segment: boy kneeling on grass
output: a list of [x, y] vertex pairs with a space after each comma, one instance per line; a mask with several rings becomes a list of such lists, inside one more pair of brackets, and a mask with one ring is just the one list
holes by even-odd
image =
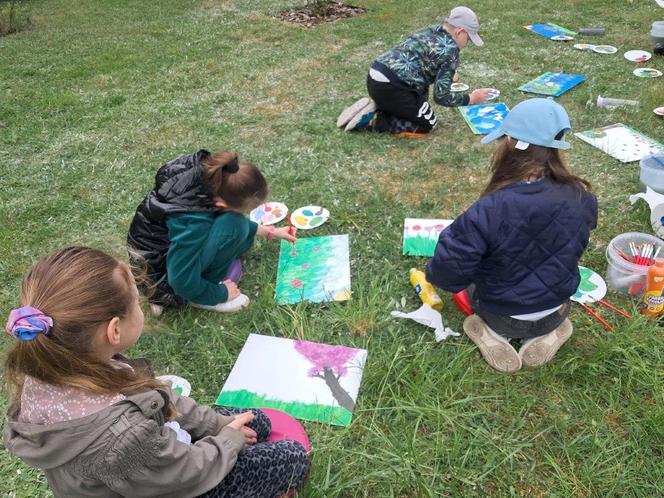
[[477, 46], [483, 46], [479, 33], [479, 19], [471, 9], [462, 6], [453, 8], [442, 24], [437, 24], [411, 34], [400, 45], [378, 57], [371, 66], [367, 79], [367, 87], [370, 98], [363, 97], [342, 112], [337, 121], [337, 127], [345, 127], [345, 131], [362, 130], [392, 133], [404, 137], [414, 137], [423, 136], [430, 132], [437, 123], [437, 118], [428, 102], [429, 87], [433, 84], [433, 96], [436, 103], [448, 107], [462, 106], [483, 103], [492, 92], [489, 88], [478, 89], [469, 94], [453, 93], [450, 88], [459, 63], [459, 52], [470, 40]]

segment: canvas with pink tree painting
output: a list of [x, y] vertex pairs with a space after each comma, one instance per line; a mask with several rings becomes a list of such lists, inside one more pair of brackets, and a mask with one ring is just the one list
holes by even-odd
[[428, 219], [406, 218], [404, 222], [403, 245], [403, 255], [418, 256], [425, 256], [429, 257], [433, 256], [438, 239], [441, 232], [455, 220], [448, 219]]
[[245, 408], [273, 408], [286, 412], [296, 418], [345, 426], [350, 425], [361, 382], [367, 351], [340, 345], [334, 345], [255, 334], [250, 333], [216, 401], [217, 405]]

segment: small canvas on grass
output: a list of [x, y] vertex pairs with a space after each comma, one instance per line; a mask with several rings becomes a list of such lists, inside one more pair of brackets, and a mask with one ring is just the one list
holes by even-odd
[[577, 34], [575, 32], [568, 29], [562, 27], [553, 23], [548, 23], [544, 24], [536, 24], [525, 26], [525, 28], [536, 34], [544, 37], [549, 39], [556, 36], [566, 35], [570, 36], [574, 36]]
[[576, 133], [575, 136], [599, 149], [624, 163], [632, 162], [641, 160], [645, 156], [656, 154], [664, 154], [664, 145], [621, 123], [608, 126]]
[[507, 105], [503, 103], [496, 103], [492, 104], [482, 104], [467, 106], [463, 106], [459, 107], [460, 112], [471, 129], [476, 134], [487, 134], [492, 132], [498, 128], [509, 112]]
[[403, 247], [403, 255], [416, 256], [425, 256], [429, 257], [433, 256], [434, 252], [440, 233], [454, 221], [447, 219], [424, 219], [406, 218], [404, 222]]
[[285, 412], [298, 419], [316, 421], [344, 426], [350, 425], [361, 382], [363, 369], [367, 355], [366, 350], [340, 346], [254, 334], [250, 334], [237, 359], [215, 403], [219, 405], [243, 408], [274, 408]]
[[341, 301], [350, 299], [351, 291], [349, 251], [348, 234], [328, 236], [299, 238], [294, 245], [285, 241], [281, 241], [275, 296], [277, 304], [291, 304], [306, 300], [312, 302]]
[[525, 92], [555, 97], [559, 96], [587, 79], [585, 75], [578, 75], [559, 72], [547, 72], [518, 88]]

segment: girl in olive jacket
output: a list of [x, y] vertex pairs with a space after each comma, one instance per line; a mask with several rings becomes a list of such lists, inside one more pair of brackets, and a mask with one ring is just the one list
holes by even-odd
[[241, 412], [197, 406], [190, 398], [177, 396], [169, 388], [118, 356], [138, 340], [144, 326], [136, 284], [127, 265], [94, 249], [70, 246], [38, 261], [23, 281], [20, 296], [21, 307], [12, 311], [6, 326], [8, 334], [18, 342], [5, 360], [5, 379], [13, 390], [13, 398], [7, 414], [4, 433], [6, 448], [30, 465], [43, 470], [56, 497], [159, 497], [163, 498], [212, 497], [275, 497], [302, 483], [308, 468], [308, 458], [302, 446], [294, 441], [265, 442], [271, 430], [268, 418], [260, 411]]

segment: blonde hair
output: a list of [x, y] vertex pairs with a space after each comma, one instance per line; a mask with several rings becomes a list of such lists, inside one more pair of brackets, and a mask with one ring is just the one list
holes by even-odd
[[130, 368], [118, 368], [98, 358], [94, 350], [94, 338], [99, 326], [107, 323], [115, 317], [124, 318], [137, 298], [133, 291], [134, 281], [128, 265], [96, 249], [76, 246], [60, 249], [38, 261], [22, 281], [20, 292], [20, 306], [28, 305], [38, 309], [53, 320], [53, 325], [48, 336], [39, 333], [33, 341], [19, 341], [8, 353], [5, 363], [5, 377], [11, 389], [14, 401], [20, 397], [25, 375], [49, 384], [75, 387], [98, 394], [130, 393], [165, 386], [144, 373]]

